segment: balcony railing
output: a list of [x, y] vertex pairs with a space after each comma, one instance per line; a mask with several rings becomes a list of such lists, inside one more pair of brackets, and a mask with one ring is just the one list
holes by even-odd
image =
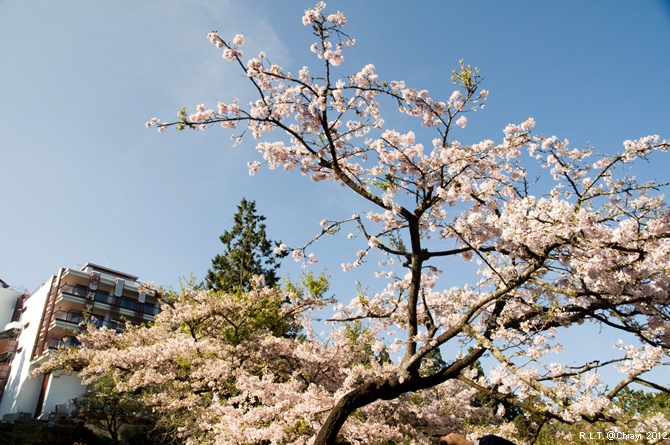
[[10, 370], [10, 366], [11, 365], [7, 364], [0, 363], [0, 385], [2, 385], [4, 381], [8, 379], [9, 377]]
[[65, 293], [71, 295], [83, 298], [86, 296], [87, 290], [86, 288], [82, 287], [75, 286], [69, 285], [62, 285], [59, 290], [61, 293]]
[[18, 340], [12, 338], [8, 338], [0, 341], [0, 359], [3, 359], [8, 356], [16, 352], [18, 344]]
[[118, 304], [118, 297], [112, 296], [108, 294], [104, 293], [97, 292], [95, 295], [95, 301], [105, 303], [105, 304], [116, 305]]
[[112, 321], [99, 320], [95, 320], [94, 324], [99, 328], [102, 327], [106, 327], [106, 328], [115, 330], [118, 332], [125, 330], [125, 324], [120, 322]]
[[[83, 315], [78, 313], [58, 311], [52, 316], [52, 321], [59, 321], [69, 323], [73, 325], [78, 325], [86, 321]], [[109, 320], [95, 319], [94, 315], [90, 320], [97, 328], [104, 327], [120, 331], [125, 330], [125, 323]]]
[[83, 321], [83, 317], [81, 313], [60, 311], [56, 311], [52, 317], [52, 321], [60, 321], [70, 323], [74, 325], [79, 325]]
[[52, 339], [48, 341], [48, 348], [50, 349], [54, 349], [71, 348], [79, 346], [79, 342], [75, 340], [64, 340]]
[[[142, 303], [128, 298], [114, 296], [104, 292], [96, 291], [94, 301], [116, 306], [136, 312], [144, 313], [153, 316], [159, 313], [161, 309], [151, 304]], [[58, 290], [62, 293], [79, 298], [84, 300], [88, 291], [86, 288], [68, 285], [64, 285]]]
[[154, 316], [158, 314], [160, 312], [160, 308], [158, 307], [145, 305], [143, 312], [146, 314]]

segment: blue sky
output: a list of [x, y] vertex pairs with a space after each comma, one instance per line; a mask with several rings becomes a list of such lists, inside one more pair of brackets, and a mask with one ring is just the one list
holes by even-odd
[[[312, 184], [308, 179], [273, 170], [249, 178], [245, 163], [256, 155], [251, 144], [231, 149], [228, 134], [214, 129], [204, 134], [171, 132], [161, 135], [143, 125], [153, 115], [170, 120], [183, 105], [212, 104], [246, 94], [244, 80], [206, 39], [207, 32], [217, 30], [223, 37], [244, 33], [249, 57], [261, 50], [293, 72], [311, 60], [309, 31], [299, 19], [311, 2], [237, 1], [0, 1], [0, 277], [12, 284], [32, 289], [60, 267], [96, 262], [166, 284], [175, 284], [178, 277], [192, 273], [202, 277], [220, 248], [218, 236], [228, 227], [240, 198], [256, 199], [259, 211], [267, 216], [270, 234], [296, 246], [318, 230], [318, 221], [365, 211], [364, 205], [332, 186]], [[344, 11], [349, 21], [347, 30], [357, 41], [341, 72], [357, 71], [364, 63], [374, 63], [382, 78], [403, 79], [410, 85], [428, 89], [435, 95], [450, 93], [449, 74], [461, 59], [480, 68], [491, 94], [485, 111], [472, 117], [463, 138], [500, 140], [502, 127], [533, 115], [539, 132], [566, 137], [578, 148], [590, 142], [601, 150], [619, 150], [622, 141], [653, 133], [669, 138], [670, 68], [670, 1], [569, 1], [553, 2], [511, 1], [440, 2], [330, 1], [328, 7]], [[321, 265], [335, 271], [358, 247], [346, 245], [348, 250], [321, 258]], [[662, 179], [667, 169], [652, 163], [647, 173]]]
[[[244, 33], [248, 57], [261, 51], [293, 73], [312, 61], [310, 30], [302, 26], [301, 15], [314, 2], [258, 0], [166, 1], [0, 1], [0, 279], [32, 290], [62, 266], [73, 267], [92, 261], [170, 286], [191, 272], [201, 279], [221, 247], [217, 237], [232, 225], [232, 217], [241, 198], [254, 199], [267, 220], [270, 236], [295, 247], [318, 232], [321, 218], [333, 220], [369, 210], [364, 204], [334, 185], [312, 183], [299, 175], [264, 170], [254, 177], [248, 176], [246, 162], [257, 158], [251, 142], [232, 149], [228, 133], [215, 128], [203, 133], [169, 131], [162, 135], [143, 126], [149, 118], [174, 119], [180, 107], [251, 98], [244, 79], [207, 40], [207, 33], [216, 29], [224, 39]], [[670, 138], [670, 2], [658, 0], [636, 2], [616, 0], [542, 2], [532, 1], [343, 1], [327, 1], [329, 10], [343, 10], [348, 19], [347, 32], [357, 40], [340, 72], [345, 75], [373, 62], [381, 79], [400, 79], [446, 99], [453, 89], [448, 78], [460, 59], [480, 69], [490, 94], [485, 110], [470, 117], [462, 141], [501, 140], [503, 126], [534, 116], [537, 132], [569, 139], [576, 148], [592, 143], [602, 152], [622, 149], [622, 141], [656, 133]], [[367, 285], [368, 275], [341, 275], [340, 263], [353, 261], [358, 246], [343, 237], [318, 246], [319, 270], [325, 266], [333, 275], [334, 289], [346, 302], [355, 278]], [[659, 158], [641, 169], [640, 175], [667, 181], [667, 160]], [[300, 269], [288, 259], [281, 271], [297, 276]]]

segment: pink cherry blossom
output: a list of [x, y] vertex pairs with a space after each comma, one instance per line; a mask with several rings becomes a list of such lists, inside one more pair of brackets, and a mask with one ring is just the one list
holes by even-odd
[[240, 34], [238, 34], [234, 37], [233, 41], [234, 45], [240, 46], [244, 44], [244, 36]]

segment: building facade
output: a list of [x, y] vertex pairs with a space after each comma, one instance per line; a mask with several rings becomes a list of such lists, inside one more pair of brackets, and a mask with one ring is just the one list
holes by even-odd
[[55, 349], [77, 346], [76, 334], [83, 322], [90, 322], [96, 325], [121, 332], [127, 322], [138, 324], [152, 321], [159, 310], [159, 305], [154, 295], [143, 290], [138, 281], [138, 277], [87, 262], [81, 269], [62, 268], [31, 294], [13, 289], [6, 285], [0, 287], [0, 419], [11, 420], [20, 417], [48, 418], [58, 413], [67, 412], [69, 401], [85, 392], [86, 388], [76, 374], [63, 372], [48, 374], [35, 378], [29, 378], [30, 372], [44, 362]]
[[18, 346], [18, 336], [21, 331], [20, 314], [16, 309], [21, 307], [28, 294], [26, 290], [13, 288], [0, 279], [0, 402], [4, 394], [4, 390], [10, 374], [11, 363]]

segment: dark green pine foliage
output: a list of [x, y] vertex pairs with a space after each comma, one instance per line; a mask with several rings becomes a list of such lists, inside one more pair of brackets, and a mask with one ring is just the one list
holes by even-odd
[[234, 224], [231, 230], [224, 232], [220, 237], [221, 242], [226, 246], [223, 254], [217, 254], [212, 260], [212, 268], [206, 273], [205, 282], [207, 289], [229, 293], [249, 291], [252, 286], [251, 281], [254, 275], [263, 275], [267, 286], [274, 286], [278, 284], [277, 270], [280, 266], [278, 259], [282, 256], [274, 253], [274, 246], [279, 244], [268, 239], [266, 233], [265, 217], [257, 214], [255, 201], [249, 201], [243, 198], [234, 217]]

